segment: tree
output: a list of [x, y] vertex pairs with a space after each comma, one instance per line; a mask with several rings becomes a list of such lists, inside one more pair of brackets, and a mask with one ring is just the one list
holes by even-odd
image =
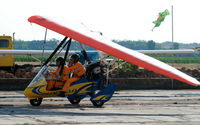
[[175, 49], [179, 49], [179, 44], [175, 42], [173, 44], [173, 48]]
[[149, 50], [155, 50], [156, 43], [152, 40], [149, 40], [147, 44]]

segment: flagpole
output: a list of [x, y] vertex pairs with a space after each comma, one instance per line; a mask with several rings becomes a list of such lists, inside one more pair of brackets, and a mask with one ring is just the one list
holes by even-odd
[[174, 32], [173, 19], [173, 5], [171, 6], [171, 10], [172, 22], [172, 47], [173, 45], [172, 49], [174, 49]]
[[[174, 33], [173, 20], [173, 6], [172, 4], [171, 8], [172, 22], [172, 49], [176, 49], [174, 47]], [[172, 89], [174, 89], [174, 79], [172, 79]]]

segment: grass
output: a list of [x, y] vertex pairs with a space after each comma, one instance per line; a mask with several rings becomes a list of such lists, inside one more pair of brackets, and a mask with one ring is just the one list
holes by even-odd
[[[38, 62], [40, 61], [38, 60], [43, 61], [47, 60], [48, 57], [44, 56], [45, 57], [39, 56], [33, 56], [35, 57], [27, 56], [14, 56], [16, 62]], [[55, 58], [54, 57], [54, 59], [55, 59]]]
[[196, 63], [200, 63], [200, 58], [198, 57], [154, 57], [157, 59], [163, 62], [168, 63], [183, 63], [188, 64], [191, 63], [189, 64]]
[[[194, 63], [200, 63], [200, 58], [198, 57], [153, 57], [163, 62], [168, 63], [183, 63], [187, 64], [185, 63], [191, 63], [189, 64]], [[20, 62], [37, 62], [39, 61], [30, 56], [15, 56], [15, 61]], [[42, 57], [43, 56], [33, 56], [36, 58], [40, 60], [45, 60], [49, 57], [46, 56]]]

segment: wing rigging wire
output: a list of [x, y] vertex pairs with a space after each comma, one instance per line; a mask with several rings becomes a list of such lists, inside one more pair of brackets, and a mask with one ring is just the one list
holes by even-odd
[[[31, 32], [32, 36], [32, 39], [34, 40], [38, 39], [35, 37], [37, 36], [35, 32], [36, 32], [34, 26], [33, 27], [32, 23], [30, 23], [31, 29], [32, 34]], [[43, 45], [43, 50], [42, 57], [41, 61], [40, 59], [35, 57], [31, 55], [32, 58], [41, 63], [41, 67], [43, 62], [44, 46], [44, 43]], [[44, 41], [45, 43], [46, 41], [47, 27], [46, 29]]]
[[42, 57], [41, 64], [43, 64], [44, 58], [44, 51], [46, 42], [47, 34], [47, 27], [45, 30], [45, 33], [43, 45]]

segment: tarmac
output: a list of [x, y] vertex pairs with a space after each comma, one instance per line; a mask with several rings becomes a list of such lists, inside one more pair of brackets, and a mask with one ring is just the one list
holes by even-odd
[[22, 91], [0, 91], [0, 124], [4, 125], [9, 124], [23, 124], [27, 125], [32, 124], [38, 124], [36, 125], [45, 124], [53, 125], [60, 124], [87, 125], [200, 125], [200, 90], [124, 90], [122, 91], [117, 91], [109, 102], [105, 103], [102, 108], [98, 108], [93, 106], [88, 97], [81, 101], [79, 105], [71, 105], [67, 98], [56, 97], [54, 98], [45, 98], [40, 106], [30, 106], [28, 99], [24, 96]]

